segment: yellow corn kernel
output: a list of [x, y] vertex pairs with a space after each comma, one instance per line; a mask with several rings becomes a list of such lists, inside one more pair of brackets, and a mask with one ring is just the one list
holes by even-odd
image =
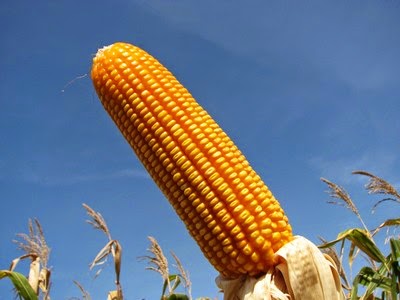
[[124, 43], [116, 43], [98, 51], [93, 61], [91, 75], [95, 89], [103, 105], [152, 177], [171, 203], [207, 258], [222, 275], [229, 278], [234, 278], [243, 274], [256, 275], [264, 272], [275, 263], [274, 254], [279, 248], [293, 239], [291, 227], [280, 205], [234, 144], [203, 108], [194, 99], [169, 71], [150, 55], [138, 47]]

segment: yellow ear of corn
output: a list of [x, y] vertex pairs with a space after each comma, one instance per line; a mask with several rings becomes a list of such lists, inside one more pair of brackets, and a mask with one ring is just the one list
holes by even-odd
[[226, 278], [234, 278], [244, 274], [255, 275], [264, 273], [276, 263], [275, 253], [284, 245], [293, 239], [291, 227], [280, 205], [234, 144], [210, 116], [193, 98], [171, 73], [149, 54], [137, 47], [124, 43], [117, 43], [99, 50], [93, 61], [91, 76], [98, 95], [103, 105], [154, 180], [166, 196], [212, 265]]

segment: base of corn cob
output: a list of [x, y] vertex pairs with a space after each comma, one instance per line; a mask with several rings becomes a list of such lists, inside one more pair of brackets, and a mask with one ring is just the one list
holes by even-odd
[[224, 294], [224, 300], [229, 300], [233, 299], [242, 300], [343, 300], [345, 299], [341, 286], [339, 274], [335, 264], [328, 254], [324, 254], [311, 242], [300, 236], [296, 236], [294, 240], [288, 243], [277, 251], [276, 256], [279, 263], [275, 266], [270, 268], [265, 275], [258, 277], [244, 276], [234, 279], [227, 279], [222, 276], [217, 277], [216, 282], [218, 286]]

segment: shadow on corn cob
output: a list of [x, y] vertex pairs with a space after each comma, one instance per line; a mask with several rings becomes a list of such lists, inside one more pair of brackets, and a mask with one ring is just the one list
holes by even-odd
[[288, 220], [278, 202], [235, 145], [219, 126], [172, 74], [153, 57], [138, 47], [124, 43], [116, 43], [99, 50], [93, 61], [91, 75], [95, 89], [103, 105], [153, 179], [165, 195], [209, 261], [221, 273], [216, 282], [223, 291], [225, 299], [341, 299], [341, 289], [334, 263], [324, 257], [314, 244], [301, 237], [294, 237]]

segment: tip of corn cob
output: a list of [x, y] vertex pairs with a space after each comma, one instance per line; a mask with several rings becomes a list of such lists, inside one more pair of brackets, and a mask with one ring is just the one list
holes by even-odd
[[100, 49], [94, 58], [91, 75], [95, 89], [103, 105], [154, 180], [166, 196], [207, 258], [222, 275], [231, 278], [237, 277], [243, 274], [256, 275], [264, 272], [277, 263], [276, 252], [293, 239], [291, 227], [281, 207], [268, 188], [251, 167], [243, 155], [225, 133], [192, 96], [164, 66], [148, 53], [138, 47], [124, 43], [117, 43]]

